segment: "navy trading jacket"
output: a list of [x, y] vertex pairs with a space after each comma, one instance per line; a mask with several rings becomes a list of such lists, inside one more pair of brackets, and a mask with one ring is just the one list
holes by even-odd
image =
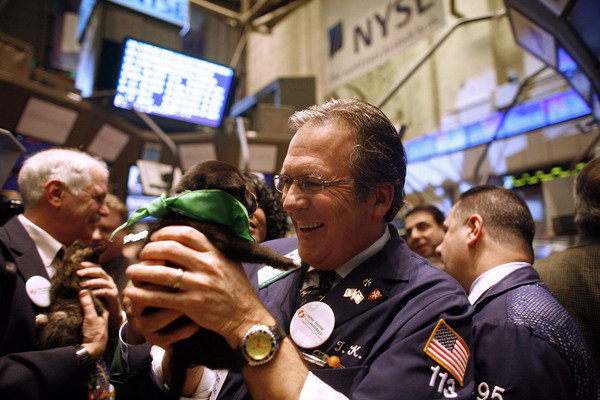
[[600, 398], [600, 387], [597, 369], [590, 352], [574, 322], [532, 267], [524, 267], [514, 271], [489, 289], [475, 303], [474, 327], [475, 395], [477, 400], [498, 399], [569, 399], [592, 400]]
[[[454, 279], [411, 251], [399, 236], [395, 227], [389, 225], [391, 237], [383, 249], [359, 265], [321, 300], [331, 306], [335, 315], [335, 327], [329, 339], [316, 349], [303, 349], [307, 353], [318, 357], [339, 356], [342, 368], [310, 369], [323, 381], [352, 399], [471, 399], [473, 387], [472, 361], [459, 366], [462, 353], [466, 360], [471, 346], [472, 324], [472, 310], [464, 291]], [[295, 272], [257, 291], [261, 301], [287, 333], [296, 310], [296, 295], [302, 283], [302, 272]], [[221, 399], [249, 399], [241, 374], [230, 373], [219, 395]], [[267, 244], [284, 255], [298, 248], [296, 239], [278, 239]], [[246, 270], [254, 286], [258, 287], [257, 273], [263, 265], [245, 265]]]

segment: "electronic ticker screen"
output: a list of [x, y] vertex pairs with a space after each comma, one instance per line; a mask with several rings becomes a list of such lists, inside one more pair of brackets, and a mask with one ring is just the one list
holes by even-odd
[[126, 39], [117, 82], [116, 93], [113, 104], [117, 107], [127, 109], [134, 108], [141, 112], [213, 127], [218, 127], [221, 123], [226, 110], [234, 76], [234, 70], [228, 67], [216, 64], [167, 49], [132, 39]]

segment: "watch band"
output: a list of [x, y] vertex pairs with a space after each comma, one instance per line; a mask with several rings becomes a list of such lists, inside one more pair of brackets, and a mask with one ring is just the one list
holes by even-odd
[[[250, 329], [243, 337], [235, 352], [237, 362], [241, 366], [254, 366], [266, 364], [273, 358], [278, 350], [281, 343], [286, 336], [286, 334], [278, 324], [271, 326], [257, 324]], [[265, 336], [269, 339], [270, 347], [268, 354], [263, 354], [259, 357], [255, 357], [253, 351], [248, 348], [251, 344], [253, 340], [258, 340], [261, 335], [263, 340]], [[263, 351], [262, 347], [259, 351]]]
[[94, 370], [96, 363], [89, 353], [86, 348], [80, 345], [75, 345], [75, 349], [81, 372], [85, 374], [92, 372]]

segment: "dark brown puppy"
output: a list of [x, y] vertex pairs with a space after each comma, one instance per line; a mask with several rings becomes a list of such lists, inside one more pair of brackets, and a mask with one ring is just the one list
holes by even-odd
[[[233, 351], [223, 337], [210, 330], [200, 328], [191, 338], [172, 344], [170, 399], [179, 399], [184, 383], [186, 370], [189, 366], [202, 365], [215, 369], [239, 370]], [[263, 264], [286, 269], [290, 269], [298, 266], [293, 260], [284, 256], [269, 248], [238, 236], [227, 226], [216, 223], [194, 220], [172, 212], [169, 216], [160, 219], [151, 230], [153, 232], [165, 226], [174, 225], [185, 225], [194, 227], [200, 231], [226, 256], [234, 261]], [[208, 161], [196, 165], [184, 174], [175, 189], [178, 194], [186, 190], [196, 190], [219, 189], [229, 193], [244, 205], [250, 215], [255, 211], [257, 204], [255, 197], [248, 189], [246, 181], [236, 168], [223, 162], [215, 161]], [[163, 329], [168, 330], [190, 321], [183, 317]]]
[[[98, 262], [100, 254], [104, 251], [105, 247], [90, 247], [83, 245], [80, 241], [76, 241], [66, 249], [61, 266], [56, 267], [56, 272], [51, 281], [50, 297], [51, 303], [47, 314], [39, 314], [36, 318], [37, 343], [39, 349], [49, 349], [80, 344], [83, 340], [82, 335], [83, 311], [80, 304], [78, 293], [82, 290], [79, 284], [82, 279], [75, 272], [81, 268], [81, 261]], [[92, 295], [96, 310], [100, 316], [105, 308], [101, 300]]]

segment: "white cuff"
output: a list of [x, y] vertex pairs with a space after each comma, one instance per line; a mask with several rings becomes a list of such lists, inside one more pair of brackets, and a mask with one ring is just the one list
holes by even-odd
[[[191, 397], [186, 397], [182, 396], [181, 399], [188, 400], [212, 400], [216, 399], [227, 376], [228, 372], [227, 370], [212, 370], [205, 367], [203, 373], [202, 377], [195, 391]], [[167, 385], [164, 382], [162, 365], [162, 361], [165, 353], [164, 349], [153, 345], [151, 352], [152, 360], [152, 372], [164, 388], [168, 389]]]
[[348, 400], [348, 398], [325, 383], [316, 376], [310, 372], [309, 373], [304, 383], [302, 391], [300, 395], [299, 400]]

